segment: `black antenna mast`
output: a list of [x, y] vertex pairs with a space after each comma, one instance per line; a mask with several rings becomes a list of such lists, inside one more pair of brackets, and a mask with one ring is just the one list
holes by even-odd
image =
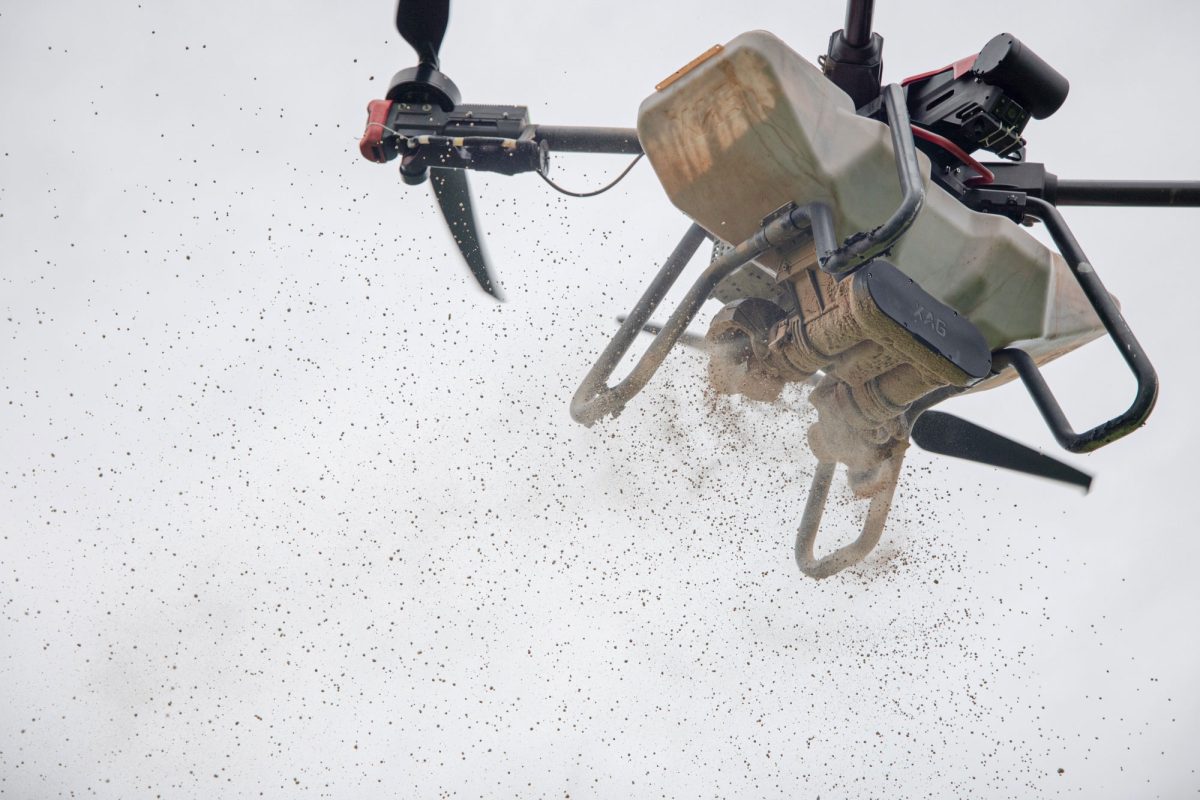
[[872, 23], [874, 0], [848, 0], [845, 27], [832, 34], [823, 65], [825, 73], [830, 80], [850, 95], [857, 109], [879, 97], [881, 83], [883, 38], [877, 34], [872, 33]]

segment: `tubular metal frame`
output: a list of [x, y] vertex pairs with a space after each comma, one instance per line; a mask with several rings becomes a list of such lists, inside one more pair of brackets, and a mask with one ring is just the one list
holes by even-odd
[[582, 382], [571, 403], [571, 414], [576, 421], [589, 426], [608, 414], [619, 414], [627, 402], [644, 388], [709, 296], [719, 283], [749, 261], [771, 248], [788, 245], [814, 229], [811, 207], [791, 208], [768, 223], [753, 236], [713, 261], [697, 279], [627, 377], [611, 388], [606, 382], [620, 361], [707, 235], [699, 225], [693, 223]]
[[1069, 451], [1079, 453], [1095, 450], [1132, 432], [1145, 423], [1156, 402], [1159, 384], [1156, 373], [1144, 350], [1128, 326], [1116, 303], [1106, 289], [1057, 208], [1041, 198], [1027, 197], [1024, 204], [1029, 214], [1043, 221], [1092, 307], [1137, 380], [1137, 390], [1133, 402], [1125, 412], [1095, 427], [1080, 433], [1074, 431], [1033, 359], [1025, 352], [1016, 348], [1004, 348], [993, 353], [993, 365], [1001, 367], [1012, 366], [1022, 380], [1051, 431], [1061, 446]]
[[903, 90], [899, 84], [891, 84], [884, 88], [882, 95], [897, 164], [897, 171], [902, 193], [901, 203], [886, 222], [875, 229], [852, 236], [840, 248], [819, 261], [821, 270], [836, 276], [844, 275], [888, 250], [913, 223], [923, 207], [925, 199], [925, 178], [921, 173], [915, 142]]
[[859, 562], [869, 554], [879, 542], [892, 502], [902, 466], [903, 451], [894, 454], [889, 464], [890, 472], [882, 489], [871, 498], [866, 517], [859, 538], [817, 559], [814, 553], [815, 541], [836, 468], [836, 462], [818, 462], [795, 540], [794, 555], [798, 567], [804, 575], [819, 580], [833, 575]]

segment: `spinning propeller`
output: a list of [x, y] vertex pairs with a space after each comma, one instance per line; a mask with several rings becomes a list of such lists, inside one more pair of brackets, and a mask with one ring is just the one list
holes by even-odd
[[[449, 0], [399, 0], [396, 15], [396, 27], [403, 39], [416, 51], [419, 61], [418, 66], [402, 70], [393, 77], [387, 96], [389, 101], [432, 109], [435, 105], [445, 112], [452, 112], [462, 99], [459, 90], [449, 78], [440, 71], [439, 51], [448, 25]], [[429, 178], [438, 205], [465, 261], [481, 287], [498, 300], [503, 300], [484, 253], [474, 211], [468, 179], [464, 169], [421, 165], [414, 169], [401, 171], [406, 184], [418, 184]]]
[[396, 17], [396, 26], [402, 37], [416, 50], [421, 65], [430, 65], [435, 71], [439, 66], [439, 51], [448, 24], [449, 0], [399, 0]]
[[971, 422], [944, 412], [927, 410], [918, 417], [911, 430], [911, 440], [926, 451], [1020, 472], [1081, 487], [1085, 492], [1089, 490], [1092, 480], [1091, 476], [1073, 467]]

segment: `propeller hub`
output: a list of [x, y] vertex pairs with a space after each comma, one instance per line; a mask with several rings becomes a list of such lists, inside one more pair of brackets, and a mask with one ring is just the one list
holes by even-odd
[[424, 63], [401, 70], [393, 77], [386, 98], [391, 101], [416, 105], [436, 105], [446, 112], [452, 111], [461, 101], [461, 93], [455, 84], [445, 75], [429, 64]]

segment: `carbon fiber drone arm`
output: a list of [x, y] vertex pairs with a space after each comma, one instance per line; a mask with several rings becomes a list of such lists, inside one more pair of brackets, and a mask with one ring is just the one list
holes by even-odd
[[1200, 207], [1200, 181], [1152, 181], [1067, 180], [1056, 179], [1052, 196], [1046, 198], [1056, 205], [1124, 207]]
[[534, 140], [545, 143], [550, 151], [583, 153], [639, 155], [643, 153], [636, 130], [631, 128], [577, 126], [563, 126], [533, 125], [529, 127]]
[[643, 152], [635, 129], [597, 126], [558, 126], [529, 124], [527, 107], [499, 105], [460, 105], [448, 112], [430, 103], [407, 103], [388, 100], [376, 100], [369, 102], [367, 126], [359, 146], [364, 158], [381, 164], [403, 156], [408, 173], [430, 166], [516, 174], [520, 172], [546, 170], [545, 154], [552, 151], [582, 153], [639, 155]]

